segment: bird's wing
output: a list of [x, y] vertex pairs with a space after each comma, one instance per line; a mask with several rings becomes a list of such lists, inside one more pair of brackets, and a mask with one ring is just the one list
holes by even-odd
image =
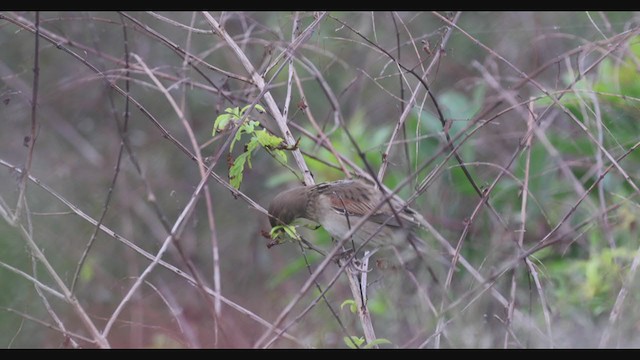
[[[351, 216], [364, 216], [368, 214], [384, 199], [384, 195], [380, 191], [373, 187], [356, 180], [344, 180], [326, 184], [319, 184], [319, 190], [321, 195], [328, 198], [331, 206], [337, 212]], [[369, 220], [376, 223], [385, 223], [391, 226], [401, 226], [396, 218], [393, 211], [389, 205], [385, 203], [370, 216]], [[401, 210], [402, 206], [397, 203], [398, 199], [392, 198], [390, 200], [399, 215], [404, 220], [410, 220], [406, 218], [405, 210]]]

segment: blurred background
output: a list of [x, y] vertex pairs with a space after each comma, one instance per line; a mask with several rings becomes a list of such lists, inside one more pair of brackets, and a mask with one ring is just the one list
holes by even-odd
[[[234, 49], [201, 12], [4, 12], [0, 14], [0, 274], [0, 346], [10, 348], [100, 347], [87, 318], [113, 347], [254, 347], [285, 308], [298, 294], [323, 257], [290, 241], [267, 248], [270, 227], [264, 210], [278, 191], [303, 184], [304, 176], [292, 153], [299, 150], [316, 183], [360, 174], [377, 176], [421, 213], [460, 256], [453, 270], [436, 259], [449, 254], [432, 232], [420, 232], [435, 256], [416, 260], [409, 248], [379, 251], [370, 263], [368, 304], [377, 338], [390, 348], [421, 347], [640, 347], [638, 203], [640, 64], [639, 13], [626, 12], [210, 12], [238, 47]], [[332, 262], [286, 316], [287, 336], [268, 337], [270, 347], [349, 348], [345, 337], [363, 337], [361, 324], [348, 305], [352, 296], [345, 277], [328, 283], [339, 268]], [[277, 149], [256, 145], [258, 130], [283, 138], [282, 127], [238, 54], [245, 56], [265, 82], [297, 146]], [[192, 155], [199, 151], [205, 164], [216, 163], [207, 185], [184, 220], [180, 219], [203, 177]], [[180, 223], [179, 247], [169, 245], [161, 260], [122, 302], [161, 248], [175, 223]], [[301, 229], [305, 239], [328, 251], [332, 240], [324, 230]], [[462, 163], [488, 201], [484, 203], [447, 145], [446, 132], [453, 140]], [[256, 123], [255, 131], [235, 132], [242, 116]], [[220, 292], [226, 301], [218, 304], [206, 291]], [[266, 111], [240, 109], [256, 101]], [[231, 119], [228, 125], [213, 131], [216, 120]], [[229, 136], [238, 139], [230, 150]], [[73, 305], [66, 291], [79, 301]]]

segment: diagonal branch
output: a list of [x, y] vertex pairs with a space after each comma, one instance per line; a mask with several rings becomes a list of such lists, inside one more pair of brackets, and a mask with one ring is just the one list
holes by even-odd
[[[217, 33], [221, 36], [233, 51], [252, 78], [256, 85], [264, 94], [264, 99], [271, 114], [275, 119], [288, 145], [293, 147], [296, 143], [287, 125], [287, 119], [283, 116], [270, 92], [266, 90], [264, 79], [259, 75], [247, 57], [230, 35], [226, 31], [209, 13], [203, 12], [204, 16]], [[285, 51], [286, 55], [285, 61], [292, 57], [295, 49], [308, 39], [327, 13], [321, 13], [316, 18], [295, 40]], [[298, 166], [303, 173], [306, 185], [310, 185], [314, 184], [313, 177], [307, 166], [299, 149], [295, 149], [291, 152]]]

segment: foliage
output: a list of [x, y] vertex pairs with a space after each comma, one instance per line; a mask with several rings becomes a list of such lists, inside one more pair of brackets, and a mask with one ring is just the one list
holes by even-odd
[[389, 340], [381, 338], [375, 339], [369, 343], [365, 344], [365, 339], [362, 337], [352, 336], [344, 337], [344, 343], [350, 348], [354, 349], [361, 348], [368, 349], [373, 347], [377, 345], [388, 344], [392, 344]]
[[[223, 114], [219, 115], [215, 120], [212, 135], [228, 130], [232, 127], [238, 127], [230, 146], [230, 152], [232, 151], [236, 142], [241, 140], [244, 134], [248, 135], [249, 141], [245, 143], [243, 152], [233, 160], [229, 159], [229, 174], [230, 184], [238, 190], [242, 182], [244, 173], [245, 165], [252, 167], [251, 160], [252, 155], [258, 147], [262, 147], [278, 161], [283, 164], [287, 162], [286, 154], [282, 145], [285, 141], [277, 136], [270, 134], [266, 129], [256, 130], [261, 124], [257, 121], [248, 119], [240, 123], [250, 105], [248, 105], [240, 109], [238, 107], [232, 108], [226, 108]], [[264, 112], [264, 108], [260, 105], [255, 105], [255, 109]]]

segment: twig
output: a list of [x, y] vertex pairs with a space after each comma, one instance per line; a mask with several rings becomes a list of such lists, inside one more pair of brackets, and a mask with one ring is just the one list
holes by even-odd
[[[524, 236], [526, 229], [527, 209], [526, 211], [528, 196], [529, 198], [529, 190], [528, 186], [529, 182], [530, 166], [531, 148], [532, 139], [530, 136], [526, 141], [526, 145], [527, 151], [526, 156], [524, 182], [522, 189], [521, 216], [521, 226], [518, 241], [518, 249], [522, 250], [524, 245]], [[537, 271], [534, 265], [528, 256], [524, 259], [530, 274], [533, 278], [539, 295], [547, 331], [547, 338], [551, 347], [554, 348], [553, 339], [553, 335], [551, 325], [551, 318], [546, 300]], [[527, 123], [528, 130], [535, 126], [536, 122], [533, 110], [533, 102], [529, 102], [529, 115]], [[511, 310], [511, 316], [513, 311]]]
[[[212, 252], [212, 265], [214, 290], [221, 294], [221, 282], [220, 259], [218, 239], [213, 206], [210, 189], [208, 183], [206, 183], [203, 191], [207, 213], [207, 220], [209, 228], [210, 237]], [[222, 309], [220, 298], [214, 298], [213, 309], [214, 307], [214, 346], [218, 346]], [[186, 105], [186, 93], [187, 88], [183, 86], [181, 106], [181, 113], [184, 114], [184, 109]], [[197, 273], [189, 260], [183, 253], [185, 253], [180, 249], [181, 255], [187, 263], [193, 274], [197, 278]], [[192, 149], [201, 162], [202, 156], [200, 152], [200, 146], [199, 145]], [[205, 177], [205, 165], [198, 162], [201, 177]], [[191, 125], [184, 119], [183, 124], [189, 133], [193, 133]], [[186, 55], [183, 61], [183, 68], [185, 72], [188, 67], [189, 59]], [[187, 51], [191, 46], [191, 40], [192, 32], [189, 30], [187, 42]], [[196, 13], [194, 12], [191, 17], [191, 27], [192, 29], [196, 19]], [[194, 134], [193, 136], [192, 145], [197, 143]], [[210, 299], [205, 295], [205, 300]], [[202, 294], [206, 293], [200, 289]], [[169, 96], [168, 91], [166, 96]]]
[[181, 58], [187, 57], [190, 59], [189, 63], [195, 62], [197, 64], [201, 64], [214, 71], [237, 80], [248, 83], [252, 83], [251, 79], [227, 71], [210, 64], [201, 59], [200, 58], [186, 52], [181, 47], [151, 28], [147, 25], [139, 21], [128, 14], [121, 11], [122, 15], [163, 43], [178, 54]]
[[[344, 259], [340, 259], [340, 266], [348, 268], [345, 272], [349, 281], [349, 289], [351, 289], [351, 294], [356, 303], [356, 307], [362, 328], [364, 332], [364, 337], [368, 344], [372, 343], [376, 338], [376, 335], [367, 304], [367, 271], [369, 271], [369, 260], [368, 251], [364, 253], [362, 265], [357, 267], [361, 269], [353, 269], [352, 261], [347, 262]], [[362, 272], [361, 278], [359, 280], [357, 273]], [[374, 344], [375, 349], [379, 347]]]
[[208, 34], [213, 34], [215, 33], [211, 30], [200, 29], [193, 27], [193, 23], [189, 26], [183, 24], [179, 22], [163, 16], [152, 11], [145, 12], [155, 18], [165, 22], [178, 28], [184, 29], [189, 33]]
[[[595, 94], [591, 93], [589, 95], [595, 111], [595, 121], [598, 137], [598, 141], [604, 144], [603, 123], [599, 102]], [[616, 248], [616, 245], [611, 226], [606, 215], [601, 218], [602, 227], [602, 231], [609, 245], [612, 250]], [[598, 198], [601, 212], [606, 208], [606, 204], [605, 195], [606, 191], [604, 187], [604, 183], [601, 182], [598, 187]], [[596, 161], [597, 174], [600, 175], [604, 166], [601, 149], [598, 149], [595, 155]], [[590, 82], [585, 82], [587, 86], [590, 86]]]
[[[312, 308], [316, 306], [319, 301], [325, 296], [327, 291], [332, 288], [335, 283], [346, 269], [346, 267], [339, 267], [338, 271], [334, 275], [328, 283], [324, 290], [303, 310], [292, 320], [288, 324], [284, 326], [280, 330], [274, 331], [275, 333], [274, 337], [270, 340], [266, 342], [263, 348], [268, 348], [286, 331], [304, 317]], [[347, 262], [352, 261], [354, 253], [350, 258], [346, 259]], [[328, 255], [324, 255], [325, 257]]]
[[115, 321], [121, 312], [148, 275], [155, 267], [159, 262], [164, 253], [173, 240], [180, 237], [185, 225], [187, 219], [191, 216], [199, 195], [208, 179], [208, 174], [212, 172], [213, 166], [212, 164], [207, 170], [206, 176], [203, 176], [191, 197], [189, 201], [185, 206], [183, 210], [176, 220], [171, 230], [171, 232], [164, 241], [158, 252], [152, 261], [137, 279], [136, 281], [125, 295], [107, 322], [103, 331], [104, 336], [108, 335]]
[[61, 290], [66, 302], [70, 305], [89, 332], [98, 346], [102, 348], [111, 348], [105, 336], [100, 333], [91, 319], [75, 297], [70, 291], [46, 258], [32, 238], [22, 225], [18, 225], [17, 228], [30, 249], [33, 255], [42, 263], [49, 274], [54, 281]]
[[[596, 188], [598, 183], [615, 167], [611, 163], [604, 171], [602, 175], [596, 179], [593, 183], [564, 216], [557, 226], [553, 228], [550, 232], [534, 245], [506, 263], [502, 268], [494, 272], [494, 274], [485, 280], [478, 279], [480, 284], [466, 293], [459, 296], [445, 311], [449, 311], [463, 303], [467, 304], [466, 299], [470, 294], [477, 292], [479, 288], [483, 288], [482, 291], [490, 287], [492, 283], [512, 269], [521, 261], [537, 252], [562, 240], [563, 236], [552, 238], [559, 229], [575, 211], [582, 201]], [[618, 163], [640, 147], [640, 142], [637, 142], [626, 152], [617, 158]], [[594, 219], [587, 219], [579, 226], [584, 226], [584, 224], [589, 224]], [[600, 217], [600, 214], [595, 214], [594, 218]], [[499, 301], [505, 306], [507, 302]], [[463, 258], [461, 258], [461, 262], [464, 266]], [[471, 274], [477, 276], [470, 270]]]
[[[530, 130], [534, 132], [537, 138], [545, 148], [545, 149], [558, 165], [562, 173], [571, 183], [577, 195], [583, 194], [585, 190], [583, 186], [569, 167], [562, 157], [561, 154], [549, 140], [545, 133], [540, 129], [540, 125], [535, 122]], [[481, 71], [484, 80], [493, 88], [501, 93], [503, 98], [505, 98], [513, 107], [515, 109], [520, 112], [523, 118], [528, 118], [529, 114], [519, 110], [523, 106], [519, 106], [516, 98], [509, 92], [504, 90], [498, 83], [495, 78], [484, 69], [481, 65], [474, 61], [472, 65]], [[590, 208], [595, 209], [597, 208], [591, 199], [587, 199], [587, 204]], [[544, 111], [538, 118], [545, 114]]]
[[162, 286], [162, 291], [149, 282], [147, 280], [145, 283], [154, 290], [165, 304], [173, 316], [180, 330], [185, 339], [185, 341], [191, 348], [200, 348], [201, 346], [199, 341], [197, 335], [189, 324], [182, 308], [171, 292], [166, 286]]
[[[79, 261], [72, 279], [71, 287], [70, 288], [71, 292], [75, 292], [75, 287], [79, 278], [82, 269], [89, 252], [97, 237], [99, 230], [99, 226], [101, 225], [105, 218], [109, 209], [111, 199], [116, 182], [120, 173], [120, 167], [123, 153], [125, 147], [124, 140], [121, 140], [117, 156], [114, 172], [109, 186], [100, 217], [99, 217], [97, 226], [95, 226], [92, 235], [87, 243]], [[127, 105], [128, 107], [128, 100]]]
[[[311, 134], [304, 133], [308, 136], [325, 147], [336, 159], [339, 165], [339, 170], [340, 168], [348, 179], [352, 176], [344, 164], [343, 157], [335, 148], [325, 132], [320, 127], [314, 117], [309, 104], [306, 103], [303, 105], [305, 114], [315, 130], [317, 132], [319, 139], [310, 136]], [[302, 84], [295, 68], [293, 74], [300, 97], [303, 102], [306, 98]], [[321, 74], [316, 74], [316, 76], [321, 76]], [[297, 124], [292, 124], [297, 127]]]
[[[400, 45], [400, 34], [396, 20], [397, 12], [391, 12], [391, 18], [393, 22], [396, 38], [396, 56], [399, 63], [401, 60], [402, 49]], [[405, 109], [405, 99], [404, 76], [398, 76], [399, 84], [400, 100], [400, 111], [401, 117]], [[411, 161], [408, 141], [403, 144], [404, 155], [408, 171], [406, 172], [411, 172]], [[409, 36], [411, 43], [415, 47], [414, 39], [406, 26], [400, 17], [398, 15], [398, 20], [401, 21], [406, 31]], [[403, 123], [402, 130], [403, 135], [403, 139], [407, 140], [407, 127], [405, 123]], [[411, 185], [412, 189], [414, 187], [412, 183]], [[373, 39], [378, 42], [377, 38]], [[387, 159], [383, 155], [383, 159]], [[372, 15], [372, 22], [373, 20], [373, 13]], [[419, 59], [419, 55], [417, 52], [418, 57]], [[392, 143], [393, 141], [388, 142]]]
[[[234, 51], [236, 55], [261, 91], [264, 91], [265, 87], [264, 80], [258, 74], [246, 56], [235, 42], [211, 15], [206, 13], [202, 13], [219, 35], [220, 34], [227, 43]], [[289, 146], [295, 145], [295, 142], [286, 123], [287, 119], [279, 110], [271, 94], [268, 91], [264, 93], [264, 98], [271, 113], [275, 119]], [[293, 51], [296, 47], [310, 36], [311, 32], [325, 15], [324, 13], [317, 16], [313, 23], [308, 26], [299, 37], [292, 42], [291, 49], [287, 49], [287, 58], [291, 58]], [[294, 149], [292, 153], [301, 171], [302, 171], [307, 185], [313, 184], [314, 182], [299, 149]], [[316, 277], [312, 276], [303, 287], [299, 294], [303, 294], [309, 288], [311, 283], [315, 281]], [[259, 345], [270, 332], [266, 332], [255, 346]], [[281, 319], [276, 321], [275, 327], [285, 318], [281, 317]], [[330, 254], [323, 263], [326, 267], [326, 262], [332, 255]], [[287, 98], [290, 98], [290, 91], [288, 91]], [[285, 109], [289, 108], [285, 105]], [[334, 253], [338, 249], [334, 249]]]
[[[95, 226], [98, 222], [89, 216], [72, 203], [36, 178], [32, 175], [28, 175], [29, 179], [64, 204], [77, 215], [86, 221]], [[205, 291], [211, 296], [220, 298], [226, 304], [237, 311], [247, 316], [265, 327], [271, 326], [271, 324], [262, 318], [252, 312], [210, 289], [205, 286]], [[137, 253], [149, 260], [154, 260], [155, 256], [149, 253], [129, 240], [118, 234], [102, 224], [99, 228], [107, 235], [122, 243]], [[194, 285], [198, 285], [195, 279], [173, 265], [159, 259], [158, 264]], [[0, 160], [0, 165], [7, 167], [19, 173], [21, 169], [1, 159]], [[232, 186], [225, 182], [214, 173], [210, 173], [212, 177], [218, 180], [230, 188], [235, 190]], [[301, 345], [302, 342], [288, 333], [284, 333], [285, 337]], [[253, 202], [257, 209], [266, 214], [268, 212], [257, 204]], [[236, 193], [252, 202], [247, 196], [236, 190]]]
[[34, 277], [12, 266], [0, 261], [0, 266], [5, 268], [10, 271], [11, 271], [23, 277], [27, 280], [33, 283], [34, 286], [46, 291], [48, 293], [62, 300], [65, 299], [64, 295], [56, 290], [44, 284]]
[[[464, 162], [458, 152], [457, 152], [449, 133], [449, 125], [445, 119], [438, 102], [435, 97], [429, 86], [422, 77], [417, 74], [412, 68], [408, 68], [398, 61], [386, 50], [373, 42], [353, 28], [339, 19], [332, 16], [330, 17], [349, 29], [379, 51], [386, 55], [396, 63], [401, 68], [411, 74], [422, 84], [435, 108], [444, 131], [445, 136], [449, 149], [453, 154], [455, 159], [461, 166], [463, 173], [478, 195], [500, 223], [504, 229], [508, 229], [508, 225], [506, 223], [492, 205], [488, 199], [484, 200], [485, 196], [489, 196], [490, 192], [483, 192], [478, 186], [464, 164]], [[460, 13], [458, 15], [448, 24], [454, 24], [457, 20]]]
[[[320, 294], [317, 298], [322, 298], [327, 307], [333, 316], [336, 320], [340, 328], [345, 336], [349, 336], [348, 332], [346, 328], [342, 322], [337, 312], [334, 310], [326, 296], [325, 292], [316, 280], [316, 287]], [[313, 271], [310, 264], [304, 247], [300, 241], [299, 245], [308, 271], [310, 275], [314, 272]], [[331, 286], [328, 286], [327, 289], [331, 288]], [[313, 249], [317, 251], [319, 250]]]
[[[78, 343], [71, 337], [67, 333], [66, 327], [60, 318], [55, 312], [47, 298], [43, 293], [40, 287], [34, 283], [34, 287], [38, 296], [41, 300], [47, 312], [60, 329], [62, 334], [64, 338], [64, 343], [68, 343], [74, 348], [79, 348]], [[32, 264], [32, 269], [34, 276], [37, 276], [37, 262], [35, 257], [31, 256]]]
[[[287, 119], [284, 118], [270, 92], [266, 90], [264, 79], [257, 73], [249, 60], [232, 38], [220, 24], [207, 12], [202, 12], [206, 19], [214, 29], [218, 35], [220, 35], [234, 52], [246, 70], [251, 76], [256, 86], [264, 93], [264, 97], [271, 114], [276, 121], [288, 145], [293, 147], [296, 142], [287, 126]], [[324, 17], [326, 13], [322, 13], [301, 33], [286, 51], [286, 57], [287, 59], [293, 55], [293, 51], [309, 37]], [[298, 148], [291, 151], [298, 166], [303, 173], [306, 185], [310, 185], [314, 183], [312, 176]]]
[[[581, 128], [592, 142], [600, 149], [616, 168], [634, 191], [640, 194], [640, 189], [622, 167], [618, 164], [616, 160], [592, 134], [588, 130], [584, 124], [565, 106], [544, 87], [534, 79], [532, 79], [506, 59], [453, 23], [445, 17], [435, 12], [432, 13], [451, 26], [453, 26], [463, 34], [473, 41], [474, 43], [502, 61], [508, 66], [519, 74], [523, 78], [528, 78], [530, 83], [532, 84], [547, 96], [552, 101], [554, 105], [559, 107], [564, 113], [572, 119], [577, 126]], [[591, 70], [605, 58], [623, 44], [625, 40], [640, 31], [640, 28], [635, 28], [634, 30], [626, 32], [626, 36], [622, 39], [614, 46], [607, 50], [600, 58], [595, 60], [592, 65], [579, 74], [579, 77], [575, 79], [572, 85], [576, 83], [582, 76]]]
[[31, 103], [31, 130], [29, 138], [25, 139], [28, 144], [28, 149], [25, 167], [25, 169], [20, 180], [19, 193], [15, 211], [12, 216], [11, 223], [13, 225], [18, 223], [25, 200], [25, 195], [27, 183], [27, 178], [26, 174], [30, 172], [37, 135], [37, 108], [38, 100], [39, 74], [40, 70], [39, 65], [40, 12], [35, 12], [35, 31], [34, 33], [35, 37], [34, 64], [33, 71], [34, 75], [33, 80], [33, 87]]
[[[292, 80], [294, 71], [293, 62], [293, 57], [289, 57], [288, 62], [288, 70], [286, 88], [286, 95], [285, 95], [283, 108], [281, 113], [283, 118], [287, 120], [289, 113], [289, 109], [291, 100]], [[296, 11], [292, 22], [291, 41], [293, 43], [296, 37], [296, 32], [299, 26], [298, 12]]]
[[[608, 323], [601, 337], [599, 344], [599, 348], [606, 347], [609, 341], [615, 324], [622, 313], [622, 308], [626, 298], [629, 293], [629, 288], [635, 279], [637, 270], [640, 263], [640, 248], [637, 249], [631, 265], [626, 275], [613, 307], [610, 313]], [[607, 170], [611, 168], [610, 166]]]
[[1, 307], [2, 309], [15, 314], [23, 318], [39, 324], [51, 329], [62, 333], [66, 337], [72, 337], [90, 344], [95, 344], [95, 341], [82, 335], [78, 334], [59, 328], [54, 325], [41, 320], [17, 310], [11, 308]]

